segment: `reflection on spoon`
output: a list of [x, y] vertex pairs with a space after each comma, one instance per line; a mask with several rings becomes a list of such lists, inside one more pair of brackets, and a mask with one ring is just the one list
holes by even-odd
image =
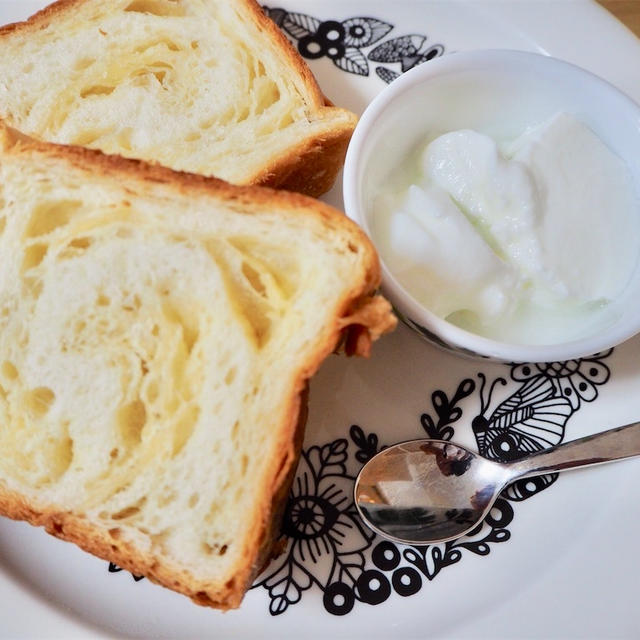
[[603, 463], [640, 455], [640, 422], [628, 425], [569, 442], [510, 463], [502, 463], [491, 461], [457, 444], [440, 440], [416, 440], [389, 447], [372, 458], [362, 469], [356, 480], [354, 494], [356, 507], [366, 525], [384, 537], [403, 544], [420, 545], [442, 542], [460, 537], [474, 528], [484, 519], [502, 490], [510, 483], [521, 478]]

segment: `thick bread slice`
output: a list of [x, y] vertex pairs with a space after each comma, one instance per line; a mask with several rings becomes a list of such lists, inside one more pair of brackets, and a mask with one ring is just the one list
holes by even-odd
[[50, 533], [209, 606], [235, 608], [268, 554], [298, 454], [302, 404], [307, 381], [348, 330], [354, 329], [356, 349], [366, 350], [370, 341], [396, 324], [387, 302], [371, 295], [380, 280], [376, 253], [365, 235], [341, 213], [308, 197], [257, 187], [235, 187], [211, 178], [175, 172], [91, 150], [30, 141], [0, 125], [0, 471], [0, 513], [45, 527]]
[[158, 162], [173, 169], [215, 176], [240, 185], [263, 184], [319, 196], [333, 185], [357, 118], [353, 113], [329, 106], [305, 63], [274, 23], [268, 19], [254, 0], [59, 0], [25, 22], [0, 28], [0, 117], [10, 125], [40, 140], [85, 146], [109, 153]]

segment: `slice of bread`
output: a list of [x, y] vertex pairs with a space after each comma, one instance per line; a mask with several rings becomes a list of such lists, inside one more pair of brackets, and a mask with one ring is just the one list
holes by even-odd
[[269, 552], [297, 458], [307, 381], [352, 328], [351, 347], [359, 352], [396, 323], [386, 300], [371, 295], [380, 280], [376, 253], [365, 235], [339, 211], [300, 195], [258, 187], [234, 187], [223, 182], [84, 149], [31, 141], [0, 125], [0, 479], [0, 514], [28, 521], [99, 556], [191, 597], [196, 603], [222, 608], [236, 607]]
[[239, 185], [262, 184], [317, 196], [330, 188], [343, 162], [345, 150], [356, 122], [356, 115], [329, 105], [304, 61], [254, 0], [59, 0], [23, 23], [0, 27], [0, 117], [10, 125], [40, 140], [97, 148], [111, 154], [157, 162], [174, 169], [218, 177]]

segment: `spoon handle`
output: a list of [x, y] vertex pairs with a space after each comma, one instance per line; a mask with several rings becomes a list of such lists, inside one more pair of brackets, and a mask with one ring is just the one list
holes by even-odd
[[595, 465], [640, 455], [640, 422], [636, 422], [565, 443], [529, 456], [519, 461], [512, 462], [506, 465], [513, 477], [510, 481], [523, 477], [540, 475], [551, 472], [557, 472], [579, 467]]

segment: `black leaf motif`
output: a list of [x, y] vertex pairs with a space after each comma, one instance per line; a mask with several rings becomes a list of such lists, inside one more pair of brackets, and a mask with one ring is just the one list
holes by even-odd
[[275, 616], [284, 613], [290, 605], [293, 605], [300, 601], [303, 592], [311, 587], [313, 583], [312, 575], [307, 570], [294, 560], [292, 558], [291, 561], [284, 563], [279, 571], [273, 573], [265, 580], [261, 583], [267, 590], [270, 596], [270, 601], [269, 610], [271, 615]]
[[441, 432], [437, 429], [435, 424], [433, 420], [429, 414], [422, 414], [420, 419], [423, 427], [429, 437], [433, 439], [445, 439], [441, 437]]
[[288, 34], [297, 39], [310, 36], [316, 33], [322, 21], [307, 15], [298, 13], [287, 13], [282, 22], [281, 26]]
[[437, 390], [433, 392], [431, 397], [433, 406], [438, 416], [437, 424], [428, 414], [422, 414], [420, 419], [423, 427], [430, 438], [445, 440], [450, 440], [453, 435], [453, 428], [449, 425], [459, 419], [462, 415], [462, 409], [456, 405], [475, 390], [475, 382], [471, 379], [464, 379], [458, 386], [451, 400], [449, 400], [445, 392], [441, 390]]
[[379, 45], [368, 53], [368, 58], [374, 62], [389, 63], [403, 62], [404, 59], [418, 57], [420, 49], [426, 40], [426, 37], [421, 35], [408, 35], [389, 40]]
[[385, 67], [378, 66], [375, 70], [377, 75], [385, 82], [389, 84], [390, 83], [401, 75], [400, 73]]
[[363, 464], [365, 463], [378, 453], [378, 436], [374, 433], [370, 433], [367, 437], [363, 430], [357, 425], [352, 425], [350, 428], [349, 433], [352, 440], [358, 448], [355, 454], [355, 457], [357, 461]]
[[369, 72], [368, 62], [363, 54], [358, 48], [352, 47], [347, 47], [342, 57], [336, 58], [333, 61], [336, 66], [345, 71], [355, 74], [355, 75], [368, 76]]
[[462, 381], [459, 385], [452, 399], [452, 404], [457, 404], [461, 400], [471, 395], [474, 391], [476, 387], [475, 381], [469, 378]]
[[287, 11], [283, 9], [279, 8], [270, 8], [266, 6], [262, 6], [264, 13], [280, 27], [282, 28], [283, 22], [287, 15]]
[[457, 546], [468, 550], [478, 555], [488, 555], [490, 551], [489, 545], [483, 540], [476, 542], [477, 541], [469, 542], [460, 542]]

